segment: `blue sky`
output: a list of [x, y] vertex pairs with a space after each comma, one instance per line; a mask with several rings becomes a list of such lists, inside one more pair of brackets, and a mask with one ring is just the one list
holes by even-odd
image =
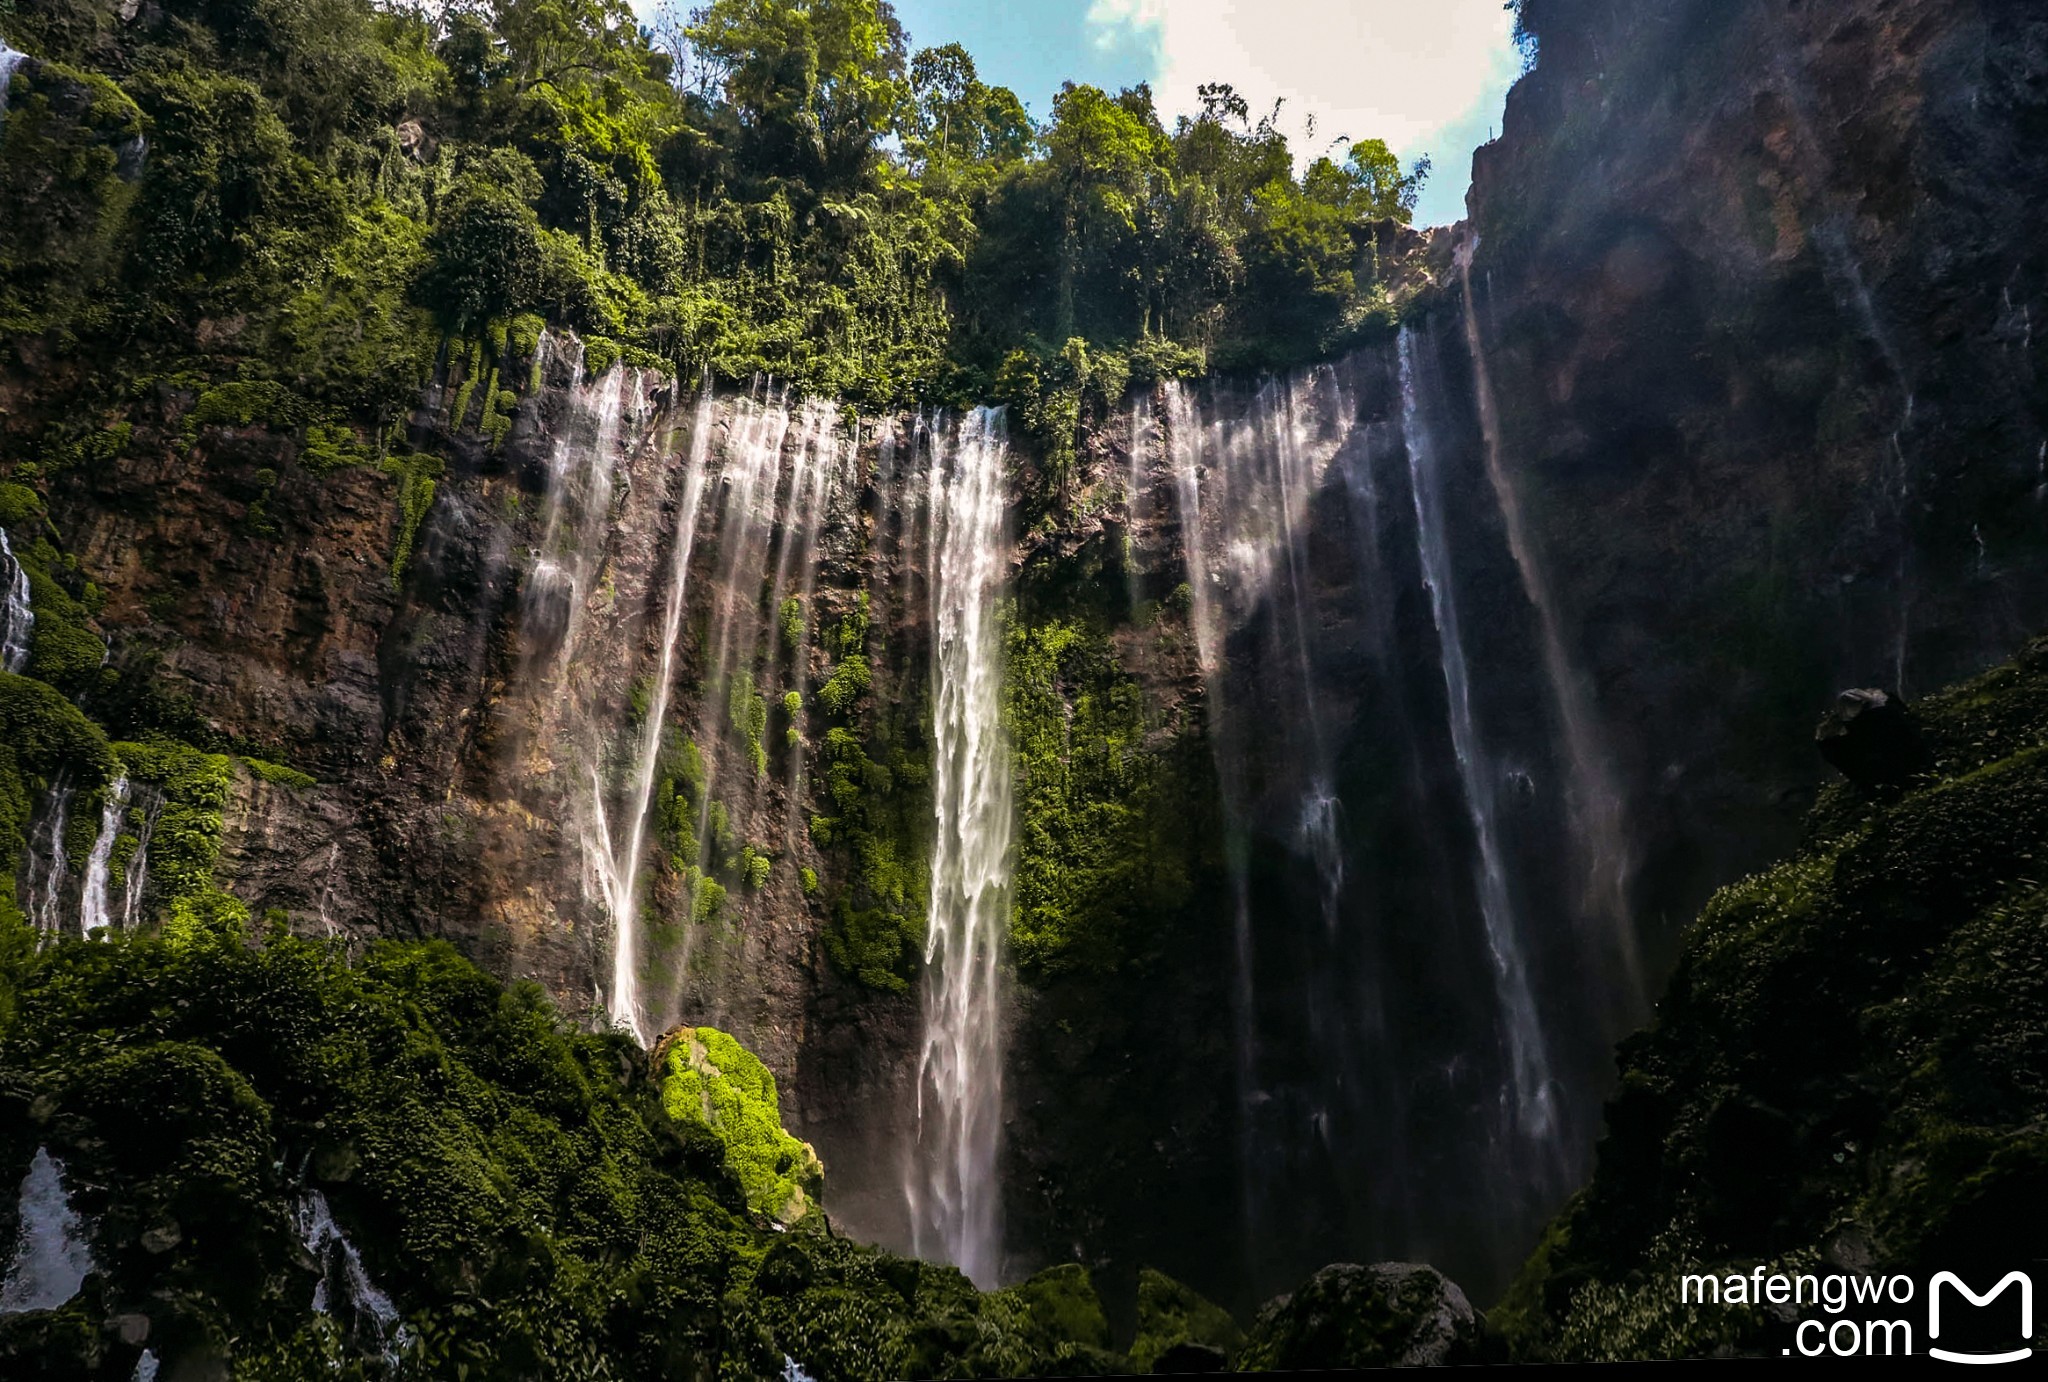
[[[1497, 129], [1507, 88], [1521, 68], [1502, 0], [894, 0], [915, 47], [959, 41], [973, 54], [984, 80], [1012, 87], [1037, 117], [1045, 117], [1061, 81], [1072, 79], [1112, 88], [1149, 80], [1166, 118], [1194, 108], [1196, 86], [1213, 80], [1231, 81], [1260, 113], [1284, 97], [1282, 120], [1298, 154], [1315, 155], [1337, 136], [1384, 138], [1406, 161], [1428, 152], [1436, 167], [1417, 212], [1418, 225], [1446, 223], [1461, 218], [1472, 150]], [[1316, 117], [1313, 141], [1303, 137], [1308, 115]]]

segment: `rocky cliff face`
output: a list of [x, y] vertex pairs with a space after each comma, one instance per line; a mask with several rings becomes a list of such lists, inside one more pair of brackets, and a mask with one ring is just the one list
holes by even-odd
[[2048, 609], [2039, 551], [2048, 420], [2032, 322], [2047, 309], [2048, 265], [2032, 233], [2048, 193], [2040, 136], [2048, 117], [2048, 26], [2017, 7], [1911, 3], [1618, 4], [1528, 0], [1521, 12], [1541, 57], [1511, 96], [1502, 136], [1474, 158], [1474, 294], [1500, 404], [1506, 456], [1536, 521], [1546, 567], [1621, 760], [1639, 856], [1639, 910], [1658, 954], [1710, 885], [1779, 851], [1795, 834], [1811, 770], [1805, 725], [1835, 685], [1930, 690], [2006, 656]]

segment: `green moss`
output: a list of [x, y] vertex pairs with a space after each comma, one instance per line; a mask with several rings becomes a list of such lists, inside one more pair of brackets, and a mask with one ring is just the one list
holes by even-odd
[[828, 679], [816, 691], [817, 700], [833, 715], [844, 716], [850, 713], [872, 685], [872, 671], [866, 655], [856, 654], [839, 659]]
[[708, 925], [717, 921], [722, 915], [727, 895], [726, 888], [715, 879], [703, 876], [692, 866], [688, 872], [687, 883], [691, 901], [691, 914], [693, 922], [699, 925]]
[[494, 449], [502, 445], [511, 428], [510, 412], [516, 405], [516, 396], [509, 391], [498, 389], [498, 374], [495, 366], [489, 373], [484, 389], [484, 404], [479, 429], [491, 442]]
[[390, 581], [393, 590], [401, 589], [405, 572], [412, 556], [418, 532], [432, 506], [436, 492], [436, 479], [442, 468], [441, 458], [425, 455], [400, 455], [385, 461], [384, 470], [398, 476], [399, 517], [394, 539]]
[[96, 588], [81, 577], [72, 558], [60, 553], [44, 535], [32, 536], [33, 524], [12, 542], [14, 554], [29, 582], [31, 606], [36, 617], [30, 636], [30, 654], [25, 672], [77, 698], [102, 690], [110, 678], [103, 665], [107, 648], [99, 635], [89, 627], [101, 598]]
[[535, 313], [520, 313], [513, 318], [509, 325], [509, 345], [513, 356], [523, 359], [536, 356], [546, 324], [545, 319]]
[[599, 378], [619, 362], [620, 354], [618, 343], [605, 337], [594, 336], [585, 339], [583, 361], [586, 378], [592, 380]]
[[[145, 119], [133, 100], [108, 76], [54, 60], [59, 54], [45, 50], [41, 61], [15, 70], [10, 91], [0, 93], [7, 114], [0, 128], [0, 182], [34, 192], [20, 198], [0, 228], [0, 317], [17, 329], [34, 329], [103, 307], [93, 302], [89, 290], [118, 263], [121, 231], [135, 200], [132, 167], [123, 169], [123, 156], [139, 146]], [[18, 42], [24, 38], [11, 14], [9, 27]]]
[[310, 775], [288, 766], [246, 756], [242, 762], [252, 775], [263, 781], [297, 790], [312, 788], [317, 785], [317, 780]]
[[766, 886], [772, 871], [773, 858], [750, 844], [741, 848], [735, 867], [740, 878], [750, 890], [757, 891]]
[[41, 497], [30, 487], [11, 481], [0, 482], [0, 527], [10, 531], [12, 541], [18, 542], [40, 530], [45, 512]]
[[[1010, 1376], [1114, 1370], [1079, 1287], [1063, 1279], [984, 1297], [952, 1269], [893, 1257], [839, 1238], [815, 1213], [819, 1165], [780, 1125], [773, 1077], [733, 1039], [706, 1027], [675, 1034], [654, 1062], [618, 1034], [589, 1034], [554, 1010], [534, 984], [504, 987], [442, 944], [375, 943], [352, 964], [341, 949], [272, 934], [257, 948], [198, 924], [190, 936], [66, 942], [4, 961], [22, 996], [0, 1044], [0, 1174], [15, 1183], [40, 1145], [62, 1160], [77, 1208], [98, 1225], [94, 1265], [110, 1299], [151, 1299], [152, 1340], [213, 1339], [235, 1377], [382, 1376], [374, 1348], [306, 1310], [319, 1276], [301, 1249], [294, 1216], [310, 1187], [321, 1191], [372, 1279], [400, 1308], [408, 1330], [403, 1370], [426, 1376], [778, 1376], [791, 1356], [821, 1377]], [[54, 1355], [15, 1353], [19, 1332], [0, 1333], [0, 1362], [84, 1376], [110, 1356], [99, 1313]], [[778, 1232], [765, 1218], [802, 1215], [796, 1232]]]
[[1142, 691], [1118, 663], [1107, 635], [1063, 619], [1027, 626], [1012, 610], [1005, 635], [1005, 724], [1015, 756], [1020, 831], [1011, 942], [1022, 972], [1039, 980], [1074, 968], [1105, 970], [1148, 948], [1191, 898], [1196, 845], [1182, 806], [1186, 793], [1175, 758], [1151, 746]]
[[800, 866], [799, 871], [799, 881], [801, 889], [806, 896], [815, 895], [819, 889], [819, 879], [815, 870], [809, 866]]
[[765, 1066], [728, 1034], [710, 1027], [682, 1028], [665, 1039], [661, 1096], [664, 1112], [678, 1123], [696, 1123], [710, 1129], [724, 1146], [726, 1167], [740, 1184], [750, 1208], [791, 1224], [808, 1214], [822, 1193], [823, 1169], [813, 1150], [783, 1130], [775, 1081]]
[[307, 428], [305, 444], [300, 453], [300, 463], [316, 473], [323, 473], [365, 463], [371, 459], [368, 449], [362, 446], [353, 428], [345, 425], [316, 423]]
[[305, 401], [283, 384], [272, 381], [237, 381], [217, 385], [204, 391], [183, 420], [188, 440], [196, 437], [200, 429], [211, 426], [239, 428], [260, 427], [278, 431], [292, 430], [307, 422], [311, 411]]
[[1110, 1343], [1107, 1320], [1088, 1269], [1074, 1262], [1051, 1267], [998, 1294], [1001, 1302], [1015, 1308], [1021, 1321], [1047, 1346], [1056, 1348], [1062, 1342], [1106, 1351]]
[[1185, 1285], [1149, 1267], [1139, 1271], [1137, 1305], [1137, 1335], [1128, 1353], [1136, 1371], [1150, 1371], [1155, 1360], [1168, 1349], [1185, 1342], [1215, 1349], [1228, 1358], [1242, 1345], [1243, 1332], [1228, 1312]]
[[763, 741], [766, 732], [768, 712], [766, 697], [758, 690], [752, 670], [745, 670], [734, 677], [728, 689], [727, 700], [728, 717], [732, 726], [743, 738], [749, 759], [757, 778], [765, 778], [767, 771], [767, 757]]
[[807, 622], [801, 597], [792, 596], [785, 599], [780, 607], [778, 615], [778, 626], [785, 652], [793, 657], [801, 651], [807, 630]]

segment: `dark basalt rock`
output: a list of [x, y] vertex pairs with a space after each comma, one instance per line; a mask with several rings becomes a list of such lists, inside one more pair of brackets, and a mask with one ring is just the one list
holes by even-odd
[[1432, 1267], [1407, 1262], [1370, 1265], [1334, 1264], [1321, 1270], [1296, 1292], [1276, 1299], [1263, 1308], [1235, 1365], [1242, 1371], [1441, 1365], [1480, 1362], [1481, 1320], [1460, 1288]]
[[1912, 715], [1901, 700], [1879, 689], [1844, 690], [1819, 724], [1814, 737], [1824, 760], [1866, 791], [1898, 787], [1931, 767], [1931, 755]]

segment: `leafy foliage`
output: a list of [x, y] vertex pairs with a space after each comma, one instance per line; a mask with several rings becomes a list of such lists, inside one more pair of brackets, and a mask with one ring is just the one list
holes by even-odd
[[1777, 867], [1721, 890], [1693, 925], [1657, 1021], [1620, 1048], [1621, 1079], [1592, 1181], [1553, 1226], [1492, 1319], [1527, 1357], [1694, 1356], [1716, 1350], [1777, 1349], [1768, 1311], [1681, 1304], [1674, 1284], [1682, 1272], [1800, 1271], [1851, 1260], [1873, 1271], [2000, 1270], [2029, 1253], [2019, 1226], [2047, 1191], [2048, 967], [2042, 963], [2048, 911], [2035, 860], [2048, 834], [2048, 643], [2035, 642], [2016, 662], [1914, 706], [1937, 766], [1909, 788], [1872, 794], [1838, 781], [1820, 795], [1803, 849]]
[[767, 371], [868, 406], [988, 395], [1013, 351], [1048, 364], [1076, 338], [1098, 353], [1188, 352], [1234, 366], [1287, 362], [1330, 348], [1383, 300], [1368, 251], [1373, 221], [1407, 219], [1424, 167], [1404, 173], [1383, 145], [1369, 140], [1297, 177], [1272, 115], [1256, 123], [1229, 87], [1209, 88], [1204, 114], [1165, 130], [1145, 89], [1066, 88], [1043, 129], [956, 44], [917, 51], [883, 0], [720, 0], [642, 29], [622, 0], [498, 0], [433, 9], [386, 9], [361, 0], [319, 0], [158, 11], [118, 27], [80, 0], [18, 0], [0, 25], [28, 53], [0, 139], [0, 167], [22, 196], [0, 239], [0, 318], [119, 384], [178, 376], [216, 386], [279, 384], [303, 403], [242, 422], [296, 431], [347, 422], [374, 436], [416, 400], [442, 337], [534, 315], [691, 372], [703, 365], [732, 378]]
[[[772, 1081], [730, 1037], [699, 1028], [706, 1059], [657, 1072], [623, 1037], [572, 1032], [532, 984], [504, 988], [442, 944], [379, 943], [352, 965], [336, 948], [276, 936], [258, 950], [238, 938], [199, 937], [189, 944], [126, 936], [8, 956], [3, 979], [19, 1004], [0, 1024], [0, 1167], [15, 1180], [40, 1146], [64, 1163], [77, 1210], [92, 1224], [96, 1276], [59, 1312], [0, 1320], [0, 1361], [54, 1375], [133, 1372], [141, 1347], [98, 1325], [119, 1314], [147, 1316], [149, 1345], [168, 1370], [217, 1365], [254, 1378], [389, 1376], [373, 1340], [352, 1337], [310, 1308], [321, 1277], [299, 1245], [297, 1215], [319, 1189], [374, 1282], [399, 1305], [407, 1333], [394, 1344], [406, 1375], [568, 1377], [781, 1376], [789, 1356], [826, 1378], [1110, 1371], [1085, 1275], [983, 1297], [955, 1271], [892, 1257], [833, 1236], [815, 1219], [779, 1236], [750, 1207], [759, 1173], [815, 1185], [815, 1163], [778, 1169], [792, 1142], [775, 1121]], [[711, 1093], [712, 1121], [684, 1093], [687, 1079]], [[1087, 1326], [1081, 1340], [1057, 1332], [1068, 1318]]]

